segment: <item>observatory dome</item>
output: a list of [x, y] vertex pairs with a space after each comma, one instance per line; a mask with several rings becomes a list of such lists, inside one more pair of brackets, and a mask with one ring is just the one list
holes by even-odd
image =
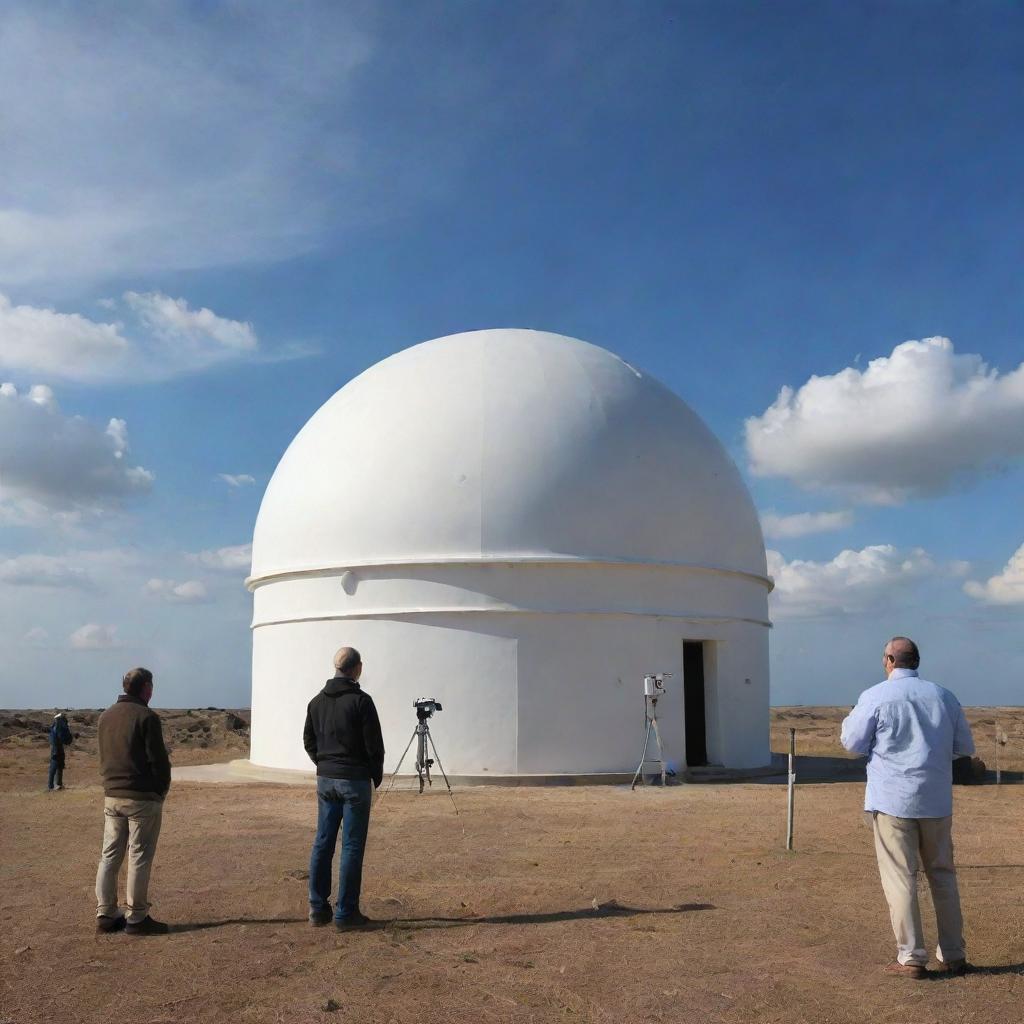
[[253, 538], [253, 638], [252, 761], [276, 768], [310, 769], [300, 741], [306, 705], [331, 673], [333, 651], [349, 644], [363, 653], [365, 686], [379, 708], [391, 772], [410, 736], [413, 698], [429, 694], [445, 707], [433, 730], [447, 771], [472, 780], [633, 774], [643, 737], [636, 731], [645, 673], [670, 672], [676, 681], [660, 699], [661, 733], [670, 759], [680, 770], [710, 764], [744, 769], [768, 762], [768, 580], [759, 520], [743, 481], [721, 444], [688, 406], [660, 382], [601, 348], [567, 337], [527, 330], [486, 330], [436, 339], [392, 355], [347, 383], [314, 414], [284, 453], [264, 495]]
[[700, 565], [765, 574], [765, 554], [757, 515], [737, 470], [716, 438], [682, 400], [656, 380], [602, 348], [563, 336], [527, 330], [489, 330], [456, 335], [420, 344], [387, 358], [348, 383], [319, 409], [293, 441], [273, 476], [260, 509], [253, 546], [253, 577], [363, 564], [535, 557]]

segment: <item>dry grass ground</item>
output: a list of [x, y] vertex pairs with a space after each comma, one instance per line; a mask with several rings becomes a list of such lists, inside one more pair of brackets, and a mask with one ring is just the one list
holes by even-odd
[[442, 790], [423, 797], [395, 791], [373, 813], [364, 881], [364, 910], [388, 923], [368, 933], [344, 934], [307, 925], [305, 872], [315, 816], [313, 791], [286, 787], [176, 785], [169, 798], [153, 882], [154, 913], [176, 926], [166, 938], [94, 935], [92, 889], [101, 830], [100, 793], [86, 763], [69, 765], [70, 790], [50, 795], [38, 787], [46, 756], [35, 750], [31, 775], [26, 770], [27, 751], [0, 747], [0, 1022], [51, 1022], [359, 1022], [604, 1021], [839, 1022], [1017, 1022], [1024, 997], [1024, 786], [957, 788], [957, 841], [970, 956], [986, 970], [963, 978], [911, 982], [879, 974], [893, 949], [868, 831], [860, 816], [861, 784], [803, 785], [798, 792], [797, 851], [784, 852], [785, 787], [772, 783], [686, 786], [630, 792], [624, 787], [514, 790], [478, 789], [458, 791], [459, 817]]

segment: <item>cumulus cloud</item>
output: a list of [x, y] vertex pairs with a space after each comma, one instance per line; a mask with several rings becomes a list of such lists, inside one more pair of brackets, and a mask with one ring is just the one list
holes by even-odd
[[256, 482], [254, 477], [248, 474], [232, 474], [220, 473], [218, 478], [233, 488], [237, 488], [248, 485], [252, 485]]
[[143, 590], [146, 595], [177, 603], [199, 603], [207, 600], [208, 594], [206, 587], [201, 581], [193, 580], [178, 582], [167, 579], [151, 578], [145, 585]]
[[258, 18], [234, 4], [219, 5], [214, 16], [197, 18], [179, 5], [132, 5], [128, 11], [14, 1], [0, 7], [0, 95], [17, 99], [4, 105], [4, 156], [0, 166], [0, 281], [18, 282], [134, 274], [284, 258], [312, 249], [329, 228], [358, 212], [358, 203], [348, 202], [361, 175], [348, 98], [354, 76], [372, 48], [357, 11], [345, 5], [309, 2], [262, 8]]
[[7, 560], [0, 560], [0, 583], [15, 586], [24, 586], [81, 589], [85, 590], [92, 589], [94, 585], [91, 576], [82, 568], [69, 559], [58, 556], [35, 554], [23, 554]]
[[985, 603], [1005, 605], [1014, 604], [1024, 604], [1024, 545], [1020, 546], [1014, 553], [1002, 571], [984, 582], [968, 581], [964, 584], [964, 590], [969, 596]]
[[920, 548], [904, 552], [890, 545], [873, 545], [860, 550], [845, 549], [828, 562], [797, 560], [787, 561], [778, 551], [768, 550], [768, 572], [776, 581], [771, 600], [773, 613], [781, 617], [813, 617], [863, 612], [888, 606], [899, 595], [913, 586], [941, 571], [929, 554]]
[[251, 569], [252, 553], [252, 545], [248, 544], [238, 545], [206, 550], [187, 556], [193, 561], [208, 568], [229, 571], [243, 570], [247, 572]]
[[23, 637], [23, 643], [28, 646], [33, 647], [44, 647], [48, 645], [49, 641], [49, 633], [43, 628], [38, 626], [30, 629]]
[[196, 310], [191, 309], [183, 298], [174, 299], [158, 292], [142, 294], [129, 291], [124, 294], [124, 301], [136, 312], [140, 319], [157, 336], [174, 340], [213, 341], [227, 349], [250, 351], [257, 349], [258, 343], [251, 324], [227, 319], [218, 316], [206, 307]]
[[95, 366], [101, 367], [123, 359], [128, 354], [129, 344], [121, 334], [119, 324], [98, 323], [75, 313], [67, 314], [47, 309], [23, 305], [15, 306], [6, 295], [0, 294], [0, 366], [9, 369], [27, 368], [45, 375], [64, 376], [69, 361], [81, 364], [84, 372]]
[[114, 649], [119, 646], [116, 626], [91, 623], [82, 626], [73, 632], [69, 638], [69, 643], [72, 648], [78, 650], [91, 650]]
[[208, 308], [192, 309], [184, 298], [173, 298], [159, 292], [144, 293], [126, 292], [120, 302], [110, 299], [105, 308], [124, 317], [102, 323], [74, 313], [64, 313], [46, 308], [14, 304], [0, 293], [0, 369], [85, 383], [113, 382], [129, 380], [160, 380], [204, 370], [224, 363], [253, 358], [281, 359], [308, 354], [298, 348], [272, 353], [264, 353], [251, 323], [221, 317]]
[[863, 502], [896, 504], [913, 497], [941, 494], [978, 475], [994, 471], [1024, 456], [1024, 363], [1005, 375], [988, 367], [979, 355], [955, 353], [952, 341], [936, 337], [897, 345], [890, 356], [872, 360], [864, 371], [849, 367], [831, 376], [813, 377], [797, 390], [785, 386], [771, 407], [746, 421], [746, 445], [752, 471], [757, 475], [785, 477], [805, 487], [838, 489]]
[[50, 388], [37, 386], [21, 394], [11, 383], [0, 385], [0, 508], [8, 510], [0, 518], [10, 522], [30, 521], [49, 512], [73, 513], [84, 508], [103, 507], [149, 490], [154, 478], [149, 470], [127, 463], [127, 431], [123, 420], [112, 419], [104, 428], [77, 416], [65, 416], [58, 407]]
[[852, 511], [845, 510], [840, 511], [817, 513], [803, 513], [781, 516], [769, 511], [761, 515], [762, 527], [766, 538], [775, 539], [790, 539], [818, 533], [829, 532], [847, 528], [852, 525], [854, 518]]

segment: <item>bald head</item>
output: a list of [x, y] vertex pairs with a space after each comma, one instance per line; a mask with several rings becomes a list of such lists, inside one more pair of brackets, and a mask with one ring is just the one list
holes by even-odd
[[361, 656], [355, 648], [349, 647], [341, 647], [334, 656], [334, 664], [336, 675], [358, 680], [362, 667]]
[[920, 662], [920, 654], [917, 645], [909, 638], [902, 636], [895, 636], [887, 644], [884, 653], [887, 661], [891, 658], [891, 664], [893, 668], [918, 669]]

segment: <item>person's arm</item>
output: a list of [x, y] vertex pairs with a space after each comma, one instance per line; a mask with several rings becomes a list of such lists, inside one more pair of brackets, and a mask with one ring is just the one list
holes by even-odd
[[146, 718], [144, 725], [144, 736], [146, 757], [151, 771], [157, 782], [157, 792], [162, 797], [166, 795], [169, 790], [171, 781], [171, 768], [168, 754], [163, 738], [161, 721], [158, 715], [154, 712]]
[[74, 737], [70, 730], [68, 723], [64, 720], [61, 724], [61, 739], [64, 744], [72, 744]]
[[371, 773], [375, 788], [380, 786], [383, 778], [383, 769], [385, 752], [381, 728], [378, 715], [372, 699], [368, 698], [363, 702], [362, 715], [362, 725], [365, 748], [370, 761]]
[[863, 756], [869, 755], [873, 747], [877, 725], [877, 707], [872, 703], [868, 704], [859, 701], [842, 723], [841, 732], [841, 743], [846, 750]]
[[310, 707], [308, 705], [303, 734], [303, 745], [308, 755], [315, 765], [317, 762], [317, 756], [318, 752], [316, 734], [312, 718]]
[[957, 701], [953, 751], [953, 757], [969, 756], [975, 754], [975, 747], [971, 731], [962, 707]]

